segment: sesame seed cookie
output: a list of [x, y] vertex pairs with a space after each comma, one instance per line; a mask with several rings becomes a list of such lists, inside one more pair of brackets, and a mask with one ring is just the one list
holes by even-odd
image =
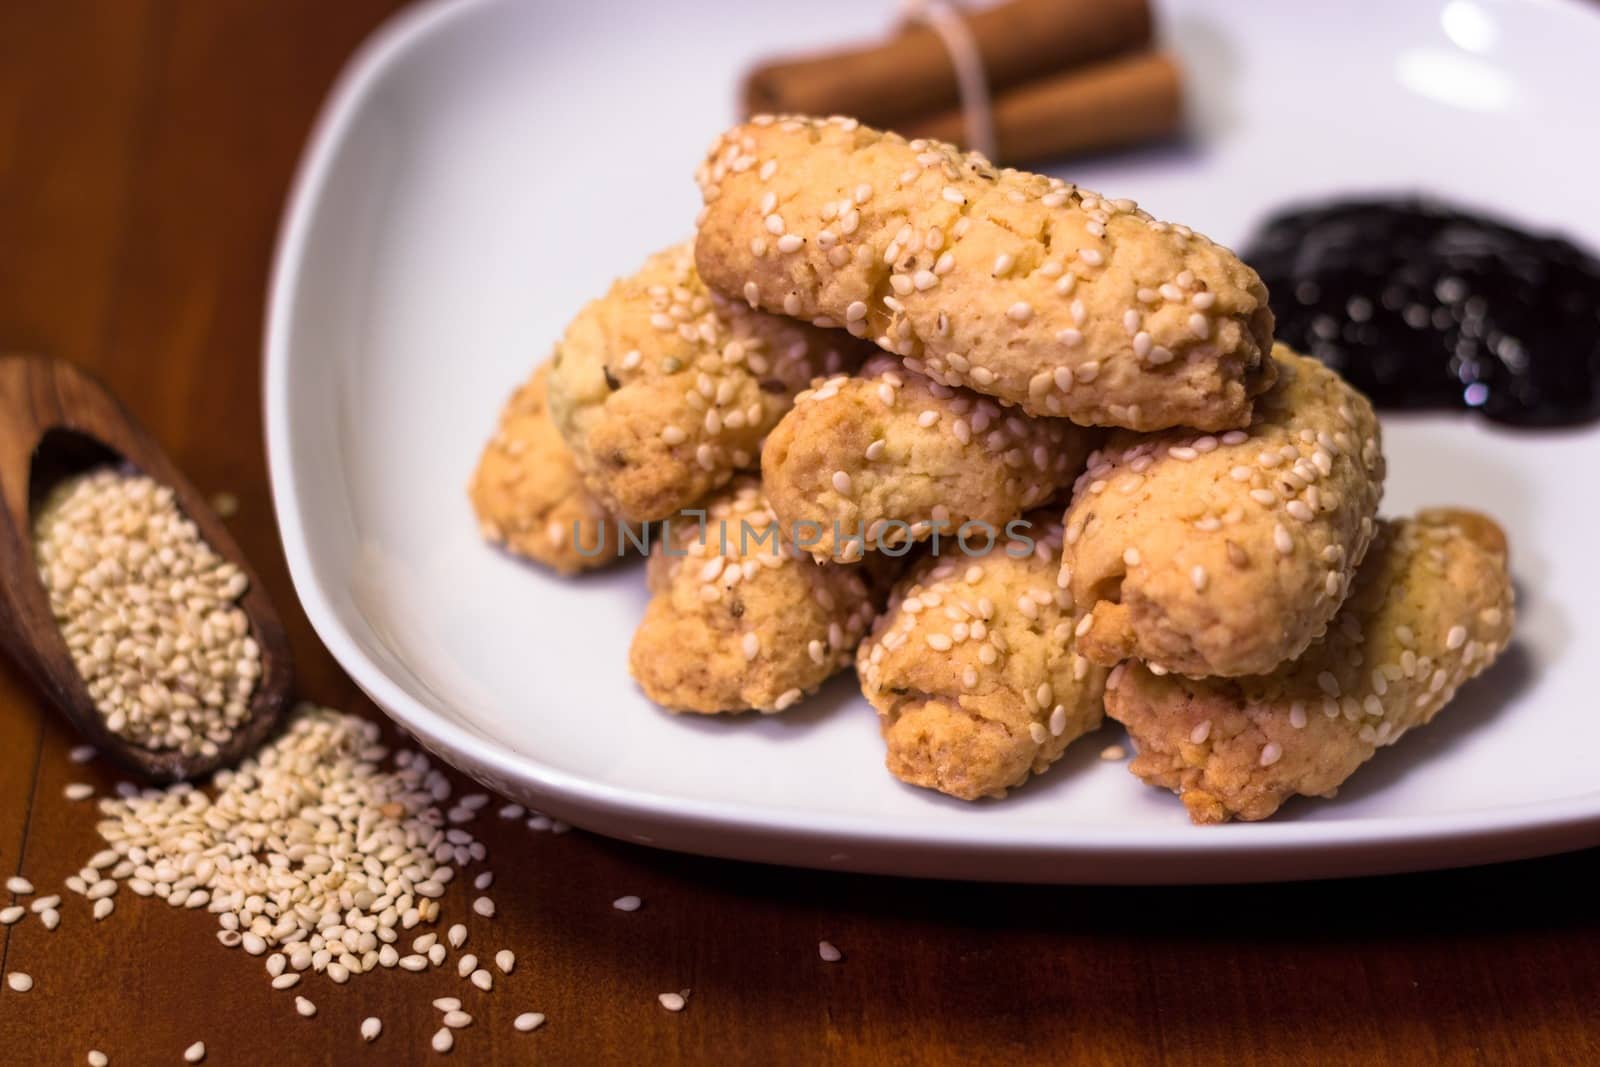
[[484, 539], [566, 575], [605, 566], [622, 556], [619, 525], [586, 490], [572, 457], [551, 419], [547, 405], [547, 385], [550, 367], [546, 362], [510, 398], [501, 412], [495, 433], [487, 443], [467, 488]]
[[1078, 472], [1097, 432], [1063, 421], [1004, 411], [993, 399], [934, 381], [904, 366], [894, 357], [880, 354], [869, 359], [858, 377], [836, 376], [803, 393], [767, 439], [762, 456], [763, 487], [779, 519], [815, 556], [845, 561], [861, 558], [863, 551], [926, 540], [936, 523], [951, 535], [967, 521], [986, 524], [997, 531], [1008, 521], [1055, 496]]
[[900, 780], [966, 800], [1000, 796], [1057, 761], [1070, 742], [1101, 723], [1104, 671], [1074, 652], [1070, 595], [1055, 586], [1063, 529], [1052, 513], [1034, 512], [1017, 532], [1027, 537], [999, 540], [982, 556], [954, 553], [923, 558], [895, 587], [887, 608], [857, 652], [857, 667], [864, 695], [878, 712], [887, 748], [886, 767]]
[[1181, 425], [1214, 431], [1247, 425], [1253, 396], [1270, 386], [1272, 317], [1261, 279], [1232, 253], [1183, 226], [1155, 220], [1129, 200], [1111, 199], [1047, 176], [1006, 169], [942, 143], [879, 132], [846, 118], [759, 117], [727, 130], [712, 146], [697, 175], [704, 202], [695, 248], [697, 266], [709, 286], [756, 306], [870, 338], [942, 383], [968, 386], [1039, 415], [1146, 431]]
[[1080, 477], [1065, 517], [1067, 547], [1061, 576], [1085, 614], [1078, 624], [1082, 654], [1107, 667], [1129, 657], [1194, 677], [1261, 674], [1300, 654], [1334, 616], [1371, 539], [1385, 470], [1378, 423], [1369, 402], [1328, 368], [1279, 344], [1273, 352], [1278, 368], [1276, 386], [1257, 400], [1250, 428], [1212, 435], [1177, 429], [1152, 436], [1114, 432]]
[[821, 563], [779, 538], [780, 528], [755, 479], [740, 477], [707, 503], [704, 529], [693, 519], [674, 517], [652, 552], [647, 573], [652, 596], [630, 649], [630, 671], [650, 700], [671, 710], [705, 713], [786, 710], [852, 661], [854, 649], [875, 616], [887, 587], [882, 569]]
[[655, 521], [692, 505], [733, 478], [734, 471], [757, 466], [761, 439], [790, 407], [794, 396], [816, 376], [852, 370], [871, 349], [840, 331], [828, 331], [760, 312], [707, 290], [695, 272], [689, 244], [681, 244], [650, 257], [638, 274], [616, 281], [606, 296], [588, 304], [568, 327], [558, 347], [549, 386], [551, 410], [589, 489], [611, 513], [633, 522]]
[[1193, 680], [1157, 675], [1134, 661], [1115, 669], [1107, 687], [1107, 712], [1126, 725], [1139, 751], [1129, 769], [1149, 783], [1177, 791], [1197, 824], [1269, 817], [1293, 794], [1329, 797], [1376, 749], [1395, 743], [1408, 729], [1428, 723], [1463, 683], [1486, 669], [1508, 642], [1513, 622], [1513, 589], [1507, 570], [1504, 536], [1491, 521], [1474, 513], [1427, 511], [1410, 520], [1383, 521], [1349, 599], [1326, 634], [1297, 659], [1262, 677]]

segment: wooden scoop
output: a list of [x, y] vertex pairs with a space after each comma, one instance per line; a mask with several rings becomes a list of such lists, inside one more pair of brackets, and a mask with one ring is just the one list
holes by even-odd
[[[236, 762], [259, 746], [274, 726], [288, 697], [292, 668], [284, 630], [258, 578], [219, 519], [204, 499], [118, 401], [89, 375], [62, 361], [27, 355], [0, 355], [0, 642], [90, 743], [119, 765], [152, 782], [194, 779]], [[188, 756], [178, 751], [148, 749], [110, 730], [90, 697], [53, 616], [46, 591], [39, 578], [32, 545], [32, 512], [61, 479], [97, 466], [122, 462], [173, 490], [179, 506], [213, 550], [240, 568], [250, 583], [240, 603], [260, 648], [262, 669], [245, 719], [213, 756]]]

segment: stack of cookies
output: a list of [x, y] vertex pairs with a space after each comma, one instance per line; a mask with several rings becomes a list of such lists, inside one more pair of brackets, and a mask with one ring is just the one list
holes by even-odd
[[1369, 402], [1321, 364], [1274, 345], [1265, 287], [1232, 253], [1185, 227], [1060, 180], [1006, 169], [934, 141], [908, 141], [846, 119], [758, 118], [722, 134], [697, 174], [705, 204], [694, 242], [663, 251], [578, 314], [546, 364], [512, 398], [473, 478], [471, 495], [487, 538], [568, 575], [648, 549], [651, 601], [632, 645], [631, 671], [649, 698], [675, 712], [785, 711], [851, 663], [880, 718], [892, 774], [963, 799], [998, 797], [1049, 766], [1107, 713], [1128, 727], [1139, 777], [1178, 792], [1196, 822], [1265, 818], [1292, 794], [1328, 795], [1377, 749], [1426, 721], [1506, 646], [1513, 615], [1503, 536], [1487, 518], [1443, 510], [1391, 521], [1376, 516], [1385, 471], [1379, 428]]

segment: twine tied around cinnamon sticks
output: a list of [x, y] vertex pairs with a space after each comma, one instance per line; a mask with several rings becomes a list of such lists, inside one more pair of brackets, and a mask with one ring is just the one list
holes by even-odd
[[966, 22], [956, 8], [960, 0], [903, 0], [904, 20], [907, 24], [924, 23], [939, 35], [947, 50], [956, 80], [963, 115], [967, 147], [993, 159], [998, 153], [992, 104], [988, 86], [988, 77], [981, 52]]
[[[842, 114], [910, 136], [950, 141], [979, 150], [998, 162], [1015, 163], [1121, 147], [1171, 135], [1180, 127], [1182, 107], [1179, 67], [1169, 53], [1155, 49], [1148, 0], [1017, 0], [957, 10], [941, 0], [931, 0], [883, 42], [764, 63], [747, 75], [743, 94], [746, 113]], [[963, 85], [963, 67], [969, 83], [975, 70], [982, 84], [981, 95]], [[988, 122], [990, 145], [983, 146], [983, 122]]]

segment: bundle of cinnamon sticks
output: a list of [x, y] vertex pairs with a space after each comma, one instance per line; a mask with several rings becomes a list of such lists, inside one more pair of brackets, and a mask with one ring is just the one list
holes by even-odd
[[[1155, 49], [1148, 0], [1006, 0], [993, 6], [961, 8], [960, 15], [981, 62], [990, 95], [997, 162], [1015, 163], [1121, 147], [1170, 135], [1180, 126], [1182, 108], [1180, 71], [1171, 54]], [[843, 114], [914, 137], [929, 137], [966, 145], [968, 140], [955, 63], [945, 39], [925, 22], [907, 22], [884, 42], [763, 63], [748, 75], [744, 88], [745, 113]]]

